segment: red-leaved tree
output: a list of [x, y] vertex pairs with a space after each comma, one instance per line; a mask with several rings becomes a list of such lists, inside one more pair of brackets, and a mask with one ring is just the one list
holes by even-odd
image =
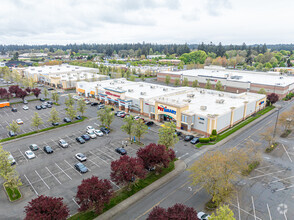
[[130, 183], [135, 181], [136, 178], [144, 179], [147, 173], [144, 167], [142, 159], [133, 157], [130, 157], [126, 155], [119, 157], [121, 158], [115, 161], [112, 161], [111, 166], [111, 172], [110, 176], [112, 181], [119, 185], [120, 184], [124, 185], [126, 184], [130, 185]]
[[176, 220], [174, 219], [181, 220], [199, 220], [199, 218], [197, 216], [197, 212], [194, 208], [186, 206], [182, 204], [175, 204], [174, 206], [170, 207], [166, 210], [165, 209], [160, 207], [156, 207], [150, 212], [148, 217], [147, 220]]
[[5, 96], [6, 93], [7, 95], [7, 90], [4, 88], [0, 88], [0, 97], [2, 100]]
[[168, 167], [170, 162], [175, 159], [175, 153], [173, 149], [165, 149], [167, 148], [163, 145], [158, 145], [154, 143], [152, 143], [142, 148], [140, 148], [137, 152], [137, 156], [143, 160], [144, 166], [144, 167], [148, 169], [152, 168], [156, 166], [161, 166]]
[[21, 98], [24, 102], [24, 98], [28, 95], [26, 91], [19, 88], [16, 92], [16, 97], [17, 97]]
[[38, 97], [41, 92], [41, 90], [37, 88], [33, 88], [35, 89], [32, 89], [32, 91], [36, 98], [38, 98]]
[[276, 93], [272, 93], [268, 95], [267, 98], [267, 100], [271, 103], [269, 104], [273, 104], [279, 100], [279, 97]]
[[47, 220], [66, 220], [69, 214], [69, 210], [67, 206], [62, 202], [63, 198], [48, 197], [48, 196], [41, 195], [38, 198], [31, 200], [27, 206], [25, 206], [25, 211], [26, 215], [25, 220], [38, 220], [42, 219]]
[[94, 209], [96, 213], [100, 213], [102, 209], [103, 209], [105, 204], [109, 203], [110, 200], [113, 194], [113, 192], [111, 184], [109, 180], [105, 179], [100, 180], [95, 176], [90, 177], [92, 178], [84, 179], [81, 184], [81, 185], [78, 186], [78, 191], [76, 195], [77, 202], [80, 206], [79, 211], [85, 211], [90, 209]]
[[32, 90], [30, 89], [32, 88], [28, 87], [24, 90], [29, 94], [30, 94]]
[[15, 94], [16, 95], [18, 90], [20, 89], [18, 85], [13, 85], [11, 86], [10, 86], [8, 90], [11, 94]]

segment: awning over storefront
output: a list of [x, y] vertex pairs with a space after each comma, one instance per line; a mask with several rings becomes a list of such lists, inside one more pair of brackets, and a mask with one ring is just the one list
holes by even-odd
[[83, 89], [78, 88], [77, 91], [81, 93], [85, 93], [85, 90]]
[[94, 91], [90, 91], [91, 96], [92, 95], [95, 95], [95, 92]]

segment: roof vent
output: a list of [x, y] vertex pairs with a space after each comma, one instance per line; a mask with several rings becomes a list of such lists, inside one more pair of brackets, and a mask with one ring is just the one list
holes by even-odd
[[143, 84], [138, 85], [141, 87], [143, 87]]
[[216, 103], [223, 104], [225, 100], [223, 99], [216, 99]]
[[156, 87], [154, 86], [150, 86], [151, 89], [154, 89]]
[[128, 92], [133, 92], [133, 89], [128, 89]]
[[163, 91], [168, 91], [168, 88], [163, 88]]
[[224, 95], [224, 93], [219, 93], [219, 97], [223, 97]]
[[205, 91], [203, 90], [200, 91], [201, 94], [205, 94]]
[[205, 111], [207, 108], [207, 106], [200, 106], [200, 110]]
[[139, 94], [143, 95], [146, 95], [146, 92], [142, 92]]
[[187, 94], [187, 97], [190, 98], [194, 98], [195, 94]]

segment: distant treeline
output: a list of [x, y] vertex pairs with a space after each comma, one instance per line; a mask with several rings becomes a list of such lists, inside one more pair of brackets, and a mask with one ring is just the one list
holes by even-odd
[[227, 51], [234, 50], [247, 50], [251, 48], [259, 53], [265, 53], [266, 49], [271, 49], [273, 51], [287, 50], [290, 51], [294, 50], [294, 44], [287, 44], [265, 45], [267, 44], [259, 45], [258, 44], [252, 45], [247, 45], [244, 43], [241, 45], [222, 45], [221, 43], [217, 44], [212, 43], [208, 44], [200, 43], [202, 44], [153, 44], [149, 43], [119, 44], [87, 44], [82, 44], [53, 45], [0, 45], [0, 51], [2, 55], [8, 52], [23, 51], [21, 52], [40, 51], [49, 52], [53, 53], [58, 50], [69, 51], [77, 53], [80, 51], [90, 51], [93, 53], [102, 53], [108, 56], [121, 52], [129, 52], [126, 54], [134, 54], [138, 56], [142, 55], [163, 54], [168, 55], [175, 54], [179, 56], [185, 53], [188, 53], [192, 50], [198, 49], [209, 53], [213, 52], [221, 56]]

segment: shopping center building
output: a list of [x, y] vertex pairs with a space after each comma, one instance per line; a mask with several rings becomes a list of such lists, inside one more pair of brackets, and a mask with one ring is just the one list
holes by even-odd
[[103, 81], [91, 82], [82, 81], [77, 83], [76, 92], [82, 96], [95, 98], [105, 103], [113, 105], [117, 107], [121, 110], [136, 112], [157, 121], [172, 121], [176, 124], [177, 128], [189, 131], [193, 131], [208, 136], [215, 129], [219, 133], [231, 127], [255, 113], [264, 108], [266, 104], [266, 95], [247, 92], [237, 94], [204, 89], [200, 88], [182, 87], [172, 87], [142, 82], [131, 82], [124, 79], [112, 79]]
[[180, 71], [163, 71], [157, 74], [157, 81], [165, 82], [166, 76], [170, 76], [171, 80], [169, 82], [174, 83], [176, 79], [179, 79], [181, 83], [186, 78], [188, 79], [189, 85], [192, 85], [193, 81], [197, 80], [199, 84], [199, 87], [204, 88], [208, 80], [209, 81], [213, 89], [219, 80], [222, 84], [222, 89], [227, 92], [240, 93], [245, 92], [249, 92], [258, 93], [260, 89], [265, 89], [267, 95], [272, 93], [276, 93], [281, 98], [285, 97], [288, 93], [294, 91], [294, 76], [281, 75], [279, 72], [257, 72], [240, 70], [236, 70], [226, 69], [222, 67], [209, 66], [202, 69], [196, 69]]
[[84, 80], [89, 81], [95, 81], [100, 80], [109, 79], [109, 77], [104, 75], [98, 75], [99, 70], [95, 68], [82, 67], [63, 64], [64, 65], [43, 66], [33, 67], [35, 66], [30, 67], [18, 68], [15, 69], [24, 77], [31, 78], [36, 82], [45, 84], [51, 86], [55, 88], [66, 89], [71, 89], [76, 87], [76, 82]]

